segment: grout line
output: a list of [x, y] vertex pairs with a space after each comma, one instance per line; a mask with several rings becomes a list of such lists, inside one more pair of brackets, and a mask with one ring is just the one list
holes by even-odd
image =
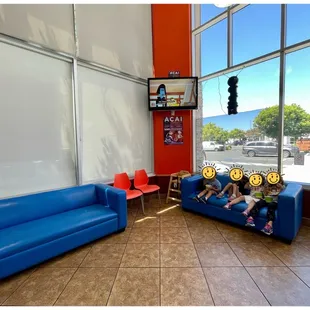
[[[20, 283], [21, 284], [17, 286], [15, 290], [13, 290], [13, 291], [1, 304], [1, 305], [5, 305], [4, 304], [18, 289], [25, 284], [25, 283], [33, 274], [38, 268], [36, 267], [32, 270], [33, 271], [29, 273], [28, 277], [24, 278], [26, 279]], [[18, 273], [14, 275], [12, 275], [12, 277], [16, 276], [17, 277], [21, 275]], [[4, 281], [6, 280], [5, 278]]]
[[297, 267], [306, 268], [304, 267], [308, 268], [305, 266], [306, 267], [302, 266], [292, 266], [288, 267], [290, 266], [286, 267], [289, 268], [289, 269], [292, 273], [296, 275], [296, 277], [300, 279], [308, 288], [310, 288], [310, 284], [309, 286], [302, 278], [301, 279], [299, 275], [294, 272], [295, 271], [290, 268], [293, 267]]
[[205, 279], [207, 286], [208, 289], [212, 300], [213, 305], [216, 306], [213, 296], [211, 291], [210, 286], [207, 279], [206, 275], [203, 269], [202, 264], [197, 251], [194, 241], [192, 237], [191, 232], [187, 224], [186, 218], [185, 220], [190, 237], [191, 237], [194, 248], [199, 262], [201, 270]]
[[231, 246], [227, 241], [227, 243], [228, 245], [231, 250], [237, 258], [241, 264], [243, 268], [252, 280], [258, 289], [264, 297], [270, 306], [272, 306], [271, 304], [265, 295], [260, 288], [251, 275], [240, 259]]
[[[78, 270], [80, 268], [76, 268], [76, 269], [73, 273], [69, 280], [67, 282], [63, 289], [58, 296], [53, 304], [53, 307], [59, 299], [62, 294], [68, 285], [69, 283], [72, 279]], [[72, 268], [67, 268], [70, 269]]]

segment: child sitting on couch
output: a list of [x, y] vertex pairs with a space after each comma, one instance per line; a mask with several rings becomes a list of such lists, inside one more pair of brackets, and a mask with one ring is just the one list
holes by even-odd
[[214, 164], [206, 164], [206, 165], [202, 170], [202, 176], [204, 177], [203, 184], [204, 190], [199, 193], [198, 195], [193, 198], [194, 199], [199, 202], [200, 201], [207, 204], [207, 200], [213, 195], [217, 194], [221, 191], [222, 187], [221, 183], [216, 179], [217, 171], [216, 173], [216, 168]]
[[262, 230], [263, 233], [270, 235], [273, 233], [273, 223], [275, 219], [275, 212], [277, 208], [278, 200], [278, 196], [284, 188], [284, 183], [283, 179], [277, 171], [272, 171], [267, 174], [266, 181], [263, 192], [264, 196], [264, 199], [261, 199], [252, 206], [247, 208], [243, 213], [247, 218], [246, 222], [246, 226], [250, 226], [255, 227], [254, 219], [259, 213], [262, 208], [267, 207], [267, 220], [266, 224]]

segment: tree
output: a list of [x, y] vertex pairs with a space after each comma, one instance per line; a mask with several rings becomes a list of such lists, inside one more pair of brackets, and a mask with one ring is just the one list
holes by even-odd
[[252, 141], [258, 140], [262, 135], [262, 134], [258, 128], [254, 128], [250, 129], [245, 132], [245, 136], [247, 140]]
[[229, 133], [229, 138], [237, 140], [241, 140], [245, 138], [245, 132], [243, 130], [236, 128], [232, 130]]
[[[293, 137], [297, 139], [306, 135], [310, 134], [310, 115], [302, 108], [298, 105], [294, 103], [294, 104], [284, 106], [284, 136], [288, 136]], [[279, 131], [279, 108], [277, 105], [265, 109], [260, 112], [254, 120], [253, 125], [263, 134], [271, 138], [277, 138]]]
[[214, 141], [224, 143], [228, 141], [228, 132], [226, 131], [222, 128], [213, 123], [207, 123], [203, 128], [203, 140], [206, 141]]

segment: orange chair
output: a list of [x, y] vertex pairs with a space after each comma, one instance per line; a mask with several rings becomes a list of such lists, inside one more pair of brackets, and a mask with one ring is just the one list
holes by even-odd
[[143, 169], [141, 170], [136, 170], [135, 172], [134, 183], [134, 187], [139, 190], [144, 194], [156, 192], [157, 191], [158, 193], [158, 197], [160, 205], [161, 203], [160, 194], [159, 189], [160, 191], [160, 187], [156, 185], [148, 185], [149, 179], [145, 170]]
[[114, 185], [112, 185], [116, 188], [121, 189], [126, 191], [126, 199], [129, 200], [134, 199], [140, 197], [141, 201], [142, 209], [144, 215], [144, 199], [143, 194], [141, 191], [137, 190], [130, 190], [131, 184], [130, 180], [127, 174], [128, 173], [121, 173], [119, 174], [115, 174], [114, 181]]

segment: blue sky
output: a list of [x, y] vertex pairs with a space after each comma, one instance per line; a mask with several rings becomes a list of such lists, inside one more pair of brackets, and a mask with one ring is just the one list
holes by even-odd
[[[238, 94], [238, 112], [244, 112], [262, 109], [279, 103], [279, 57], [266, 62], [234, 72], [222, 76], [203, 83], [203, 98], [204, 102], [203, 117], [212, 117], [222, 115], [221, 118], [212, 118], [216, 124], [222, 123], [221, 127], [227, 127], [229, 123], [237, 123], [234, 127], [246, 129], [250, 128], [250, 120], [256, 112], [250, 114], [242, 113], [239, 117], [233, 116], [225, 116], [227, 109], [228, 88], [227, 81], [228, 77], [239, 73]], [[234, 65], [279, 49], [280, 45], [280, 4], [253, 4], [234, 14], [233, 21], [233, 61]], [[286, 55], [286, 91], [285, 104], [297, 103], [310, 113], [310, 48], [309, 48]], [[227, 27], [227, 21], [225, 20], [202, 32], [201, 41], [202, 76], [226, 68], [227, 63], [227, 41], [226, 37]], [[287, 4], [287, 47], [310, 38], [310, 4]], [[211, 4], [203, 4], [201, 8], [201, 19], [203, 23], [225, 10], [223, 8], [219, 8]]]

